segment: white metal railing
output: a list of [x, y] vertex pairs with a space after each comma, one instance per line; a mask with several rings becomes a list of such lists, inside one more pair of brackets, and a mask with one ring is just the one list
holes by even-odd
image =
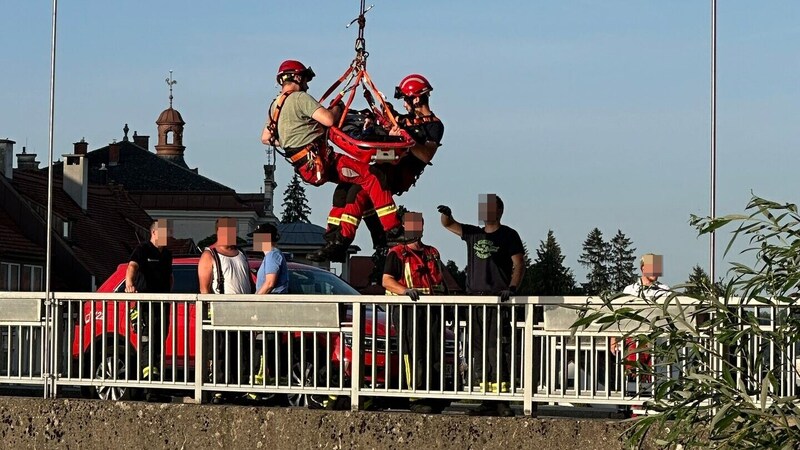
[[[631, 373], [622, 363], [636, 342], [619, 339], [631, 324], [621, 323], [606, 331], [591, 327], [576, 331], [570, 329], [583, 305], [601, 308], [602, 302], [584, 297], [516, 297], [504, 304], [495, 297], [424, 297], [416, 303], [403, 296], [360, 296], [55, 293], [52, 302], [46, 302], [42, 293], [0, 293], [0, 384], [45, 385], [45, 395], [55, 396], [58, 387], [73, 386], [109, 399], [134, 397], [144, 389], [189, 395], [198, 403], [218, 395], [281, 398], [293, 405], [325, 406], [333, 402], [356, 409], [372, 401], [401, 402], [410, 398], [436, 399], [442, 406], [453, 400], [484, 400], [522, 402], [526, 414], [532, 411], [534, 403], [632, 405], [646, 403], [652, 390], [649, 380]], [[742, 342], [774, 367], [781, 363], [780, 391], [787, 395], [799, 386], [797, 349], [766, 347], [759, 342]], [[761, 307], [765, 327], [781, 318], [777, 309]], [[647, 315], [655, 309], [629, 298], [625, 300]], [[665, 374], [679, 373], [671, 367], [664, 367]]]

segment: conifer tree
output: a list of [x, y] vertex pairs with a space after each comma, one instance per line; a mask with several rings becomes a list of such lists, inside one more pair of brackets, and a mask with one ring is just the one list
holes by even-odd
[[457, 265], [453, 260], [448, 260], [445, 265], [445, 269], [451, 274], [456, 281], [459, 286], [462, 290], [466, 290], [466, 274], [465, 270], [460, 270]]
[[610, 242], [610, 254], [609, 277], [611, 289], [617, 292], [621, 291], [627, 286], [631, 284], [635, 281], [637, 276], [635, 262], [636, 258], [635, 254], [636, 248], [632, 247], [632, 241], [619, 229]]
[[579, 263], [588, 269], [587, 282], [583, 284], [584, 290], [587, 295], [597, 295], [609, 290], [611, 286], [608, 269], [610, 250], [610, 245], [604, 241], [602, 233], [597, 227], [591, 230], [583, 244], [583, 252], [579, 259]]
[[295, 174], [284, 192], [283, 210], [281, 220], [282, 223], [288, 223], [301, 222], [310, 223], [309, 216], [311, 212], [306, 195], [304, 186], [301, 183], [297, 174]]
[[537, 256], [526, 272], [526, 278], [530, 273], [531, 283], [531, 295], [569, 295], [575, 292], [575, 280], [571, 269], [563, 265], [565, 257], [562, 253], [560, 245], [556, 241], [553, 231], [549, 229], [546, 240], [540, 242], [540, 247], [536, 250]]

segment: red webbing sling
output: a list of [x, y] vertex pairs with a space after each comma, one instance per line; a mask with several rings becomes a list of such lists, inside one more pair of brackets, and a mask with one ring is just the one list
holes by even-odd
[[[339, 87], [344, 83], [344, 87], [340, 91], [337, 96], [332, 99], [330, 107], [344, 100], [344, 109], [338, 124], [330, 127], [328, 137], [331, 143], [355, 159], [368, 163], [375, 162], [395, 162], [405, 155], [408, 150], [415, 145], [415, 141], [406, 131], [401, 129], [399, 136], [389, 136], [377, 135], [358, 139], [342, 131], [347, 112], [352, 104], [359, 86], [363, 91], [365, 99], [374, 115], [378, 126], [389, 128], [398, 126], [397, 120], [383, 97], [372, 81], [366, 69], [366, 61], [368, 54], [365, 49], [364, 29], [365, 25], [365, 14], [369, 9], [365, 9], [365, 0], [362, 0], [360, 14], [351, 24], [357, 22], [359, 26], [359, 34], [355, 44], [356, 56], [352, 63], [338, 80], [333, 83], [320, 99], [320, 104]], [[373, 101], [377, 97], [380, 107]]]

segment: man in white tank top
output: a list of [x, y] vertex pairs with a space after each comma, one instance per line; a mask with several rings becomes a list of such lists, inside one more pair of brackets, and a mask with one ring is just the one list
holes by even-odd
[[[253, 293], [251, 274], [247, 257], [236, 245], [236, 220], [231, 218], [219, 218], [216, 224], [217, 241], [202, 253], [198, 266], [198, 274], [200, 289], [200, 293], [206, 294], [210, 293], [237, 294], [249, 294]], [[223, 282], [220, 284], [220, 275]]]
[[[216, 242], [202, 252], [198, 265], [198, 280], [201, 294], [253, 294], [253, 284], [247, 256], [236, 245], [236, 220], [232, 218], [219, 218], [216, 223]], [[247, 333], [237, 338], [235, 331], [218, 331], [216, 343], [217, 362], [212, 355], [212, 338], [204, 338], [204, 355], [212, 374], [212, 381], [219, 383], [244, 383], [248, 376], [240, 374], [239, 368], [249, 365], [244, 363], [242, 356], [249, 353], [249, 339], [242, 339], [242, 349], [237, 346], [238, 338], [244, 338]], [[213, 403], [222, 403], [224, 399], [221, 393], [214, 393]], [[226, 354], [231, 357], [226, 361], [219, 360]]]

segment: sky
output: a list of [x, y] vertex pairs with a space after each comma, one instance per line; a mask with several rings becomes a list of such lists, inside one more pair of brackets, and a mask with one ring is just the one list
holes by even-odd
[[[463, 268], [467, 256], [464, 243], [438, 225], [437, 204], [450, 205], [458, 221], [477, 224], [479, 194], [496, 193], [505, 200], [504, 223], [516, 229], [532, 253], [552, 229], [580, 283], [587, 273], [577, 262], [585, 236], [596, 226], [609, 240], [619, 229], [632, 239], [638, 253], [664, 254], [664, 281], [671, 285], [684, 281], [695, 264], [708, 267], [709, 243], [688, 225], [689, 214], [708, 215], [710, 194], [711, 36], [710, 1], [537, 0], [496, 2], [407, 0], [373, 0], [366, 27], [369, 71], [378, 87], [388, 94], [406, 73], [423, 73], [432, 84], [431, 108], [445, 123], [443, 145], [415, 187], [396, 201], [427, 218], [425, 240]], [[352, 59], [356, 30], [344, 26], [359, 13], [356, 0], [293, 2], [261, 1], [61, 0], [58, 6], [54, 154], [71, 153], [73, 143], [84, 137], [92, 150], [122, 138], [123, 125], [156, 139], [155, 119], [168, 105], [166, 78], [172, 69], [176, 80], [174, 105], [187, 123], [184, 133], [187, 163], [202, 174], [242, 192], [258, 192], [263, 183], [264, 146], [259, 142], [268, 103], [278, 92], [274, 74], [282, 59], [298, 59], [315, 68], [310, 94], [318, 96], [344, 71]], [[800, 112], [800, 2], [725, 0], [718, 7], [717, 214], [741, 213], [752, 194], [778, 201], [796, 202], [800, 182], [795, 166], [800, 137], [796, 122]], [[0, 36], [0, 138], [10, 138], [47, 160], [52, 1], [0, 0], [3, 32]], [[307, 188], [313, 222], [324, 226], [334, 185]], [[278, 195], [282, 194], [293, 173], [287, 162], [278, 160]], [[729, 236], [725, 229], [718, 234], [718, 275], [727, 267], [720, 256]], [[370, 251], [368, 234], [362, 226], [356, 244]]]

